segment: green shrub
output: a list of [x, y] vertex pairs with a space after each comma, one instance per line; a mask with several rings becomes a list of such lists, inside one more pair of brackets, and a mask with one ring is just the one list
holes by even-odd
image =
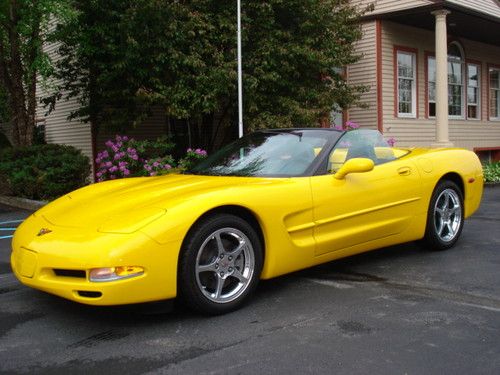
[[11, 148], [0, 151], [0, 179], [6, 181], [12, 195], [32, 199], [51, 200], [87, 184], [90, 171], [89, 159], [74, 147], [54, 144], [38, 145], [27, 147]]
[[483, 168], [484, 178], [485, 182], [496, 182], [496, 183], [500, 182], [500, 162], [496, 162], [492, 163], [484, 164]]

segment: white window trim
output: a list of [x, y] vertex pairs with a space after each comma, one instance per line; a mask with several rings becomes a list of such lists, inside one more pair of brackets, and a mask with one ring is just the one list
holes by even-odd
[[[490, 66], [488, 70], [488, 78], [487, 76], [488, 82], [488, 99], [489, 97], [488, 104], [488, 119], [491, 121], [500, 121], [500, 117], [491, 117], [491, 90], [495, 90], [499, 92], [499, 96], [500, 94], [500, 87], [498, 88], [492, 88], [491, 85], [491, 80], [490, 75], [491, 71], [498, 71], [500, 74], [500, 68], [492, 67]], [[500, 107], [499, 109], [499, 116], [500, 114]]]
[[[476, 121], [481, 121], [482, 117], [482, 107], [481, 103], [482, 95], [481, 89], [482, 71], [482, 65], [477, 63], [470, 62], [466, 62], [466, 68], [465, 66], [466, 76], [466, 80], [467, 84], [465, 88], [465, 97], [466, 101], [465, 106], [465, 113], [467, 120]], [[477, 89], [478, 93], [476, 107], [477, 105], [477, 111], [478, 117], [469, 117], [468, 114], [469, 101], [468, 100], [468, 88], [474, 86], [469, 86], [469, 72], [468, 67], [471, 65], [476, 66], [478, 74], [478, 84]]]
[[[396, 69], [397, 75], [396, 79], [397, 85], [396, 99], [397, 109], [398, 118], [416, 118], [417, 116], [416, 110], [417, 106], [417, 83], [416, 79], [417, 67], [416, 54], [413, 52], [409, 52], [404, 50], [400, 50], [396, 49], [396, 65], [397, 63]], [[413, 75], [412, 80], [413, 80], [411, 97], [412, 103], [412, 113], [399, 113], [399, 83], [400, 75], [399, 77], [398, 55], [400, 54], [410, 55], [412, 59], [412, 67]], [[408, 77], [403, 77], [403, 79], [408, 79]]]

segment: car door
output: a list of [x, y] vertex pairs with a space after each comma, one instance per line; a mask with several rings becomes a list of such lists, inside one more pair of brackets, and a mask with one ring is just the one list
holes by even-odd
[[310, 178], [313, 201], [314, 233], [316, 244], [315, 256], [390, 236], [396, 236], [408, 228], [416, 214], [421, 196], [421, 186], [419, 173], [414, 164], [406, 157], [398, 159], [388, 146], [380, 146], [380, 140], [367, 145], [371, 152], [363, 155], [359, 153], [360, 144], [366, 148], [367, 131], [354, 131], [346, 133], [347, 139], [342, 138], [329, 157], [329, 164], [336, 170], [351, 156], [373, 158], [376, 165], [373, 170], [361, 173], [351, 173], [339, 180], [331, 173]]

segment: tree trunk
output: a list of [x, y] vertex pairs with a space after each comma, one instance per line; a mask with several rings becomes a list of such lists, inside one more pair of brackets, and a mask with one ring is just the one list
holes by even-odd
[[9, 105], [12, 117], [12, 138], [14, 146], [24, 146], [31, 145], [33, 140], [33, 133], [35, 125], [36, 101], [36, 70], [32, 70], [28, 72], [33, 65], [38, 53], [38, 42], [40, 30], [40, 23], [36, 22], [30, 39], [26, 43], [31, 50], [23, 64], [21, 40], [18, 28], [19, 17], [17, 11], [19, 6], [17, 0], [10, 0], [8, 11], [8, 17], [2, 26], [5, 30], [7, 35], [7, 46], [0, 39], [0, 81], [8, 91], [9, 95]]

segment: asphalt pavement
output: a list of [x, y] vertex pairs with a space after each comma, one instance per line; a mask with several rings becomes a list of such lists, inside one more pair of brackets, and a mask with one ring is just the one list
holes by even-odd
[[5, 374], [263, 374], [500, 374], [500, 187], [486, 189], [480, 210], [466, 222], [460, 241], [453, 249], [442, 252], [429, 252], [412, 243], [392, 247], [334, 262], [261, 283], [251, 302], [241, 310], [224, 316], [208, 317], [197, 315], [178, 307], [167, 313], [161, 313], [161, 305], [109, 308], [99, 308], [80, 305], [21, 286], [11, 273], [9, 265], [11, 231], [29, 212], [0, 209], [0, 373]]

